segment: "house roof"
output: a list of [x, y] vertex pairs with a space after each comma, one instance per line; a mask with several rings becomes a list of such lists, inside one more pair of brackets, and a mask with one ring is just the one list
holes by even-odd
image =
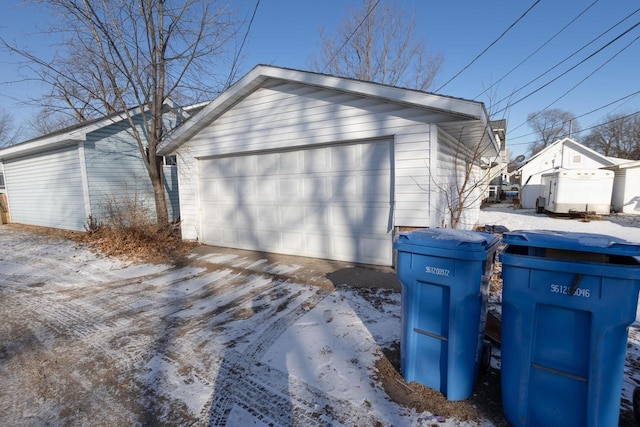
[[544, 156], [547, 153], [555, 149], [557, 146], [565, 144], [567, 145], [571, 145], [575, 148], [583, 151], [589, 154], [593, 159], [598, 160], [603, 164], [603, 167], [608, 166], [615, 165], [617, 162], [612, 158], [603, 155], [590, 148], [585, 146], [574, 140], [569, 138], [565, 138], [556, 141], [544, 149], [539, 152], [522, 165], [518, 170], [522, 170], [524, 168], [529, 164], [533, 162], [537, 159]]
[[627, 169], [640, 167], [640, 160], [635, 161], [631, 160], [617, 159], [619, 160], [623, 160], [623, 162], [622, 163], [614, 164], [616, 165], [606, 167], [606, 169], [614, 170], [615, 169]]
[[[86, 140], [86, 135], [96, 130], [127, 119], [126, 112], [120, 112], [72, 126], [7, 147], [0, 150], [0, 161], [55, 149], [81, 142]], [[188, 108], [182, 109], [176, 107], [172, 101], [168, 100], [164, 104], [171, 110], [178, 111], [182, 116], [189, 117]], [[140, 106], [129, 110], [129, 114], [136, 115], [140, 113]]]
[[431, 110], [436, 110], [450, 114], [452, 120], [438, 124], [451, 135], [462, 135], [461, 141], [471, 147], [481, 141], [487, 141], [497, 154], [499, 148], [491, 128], [487, 112], [483, 103], [410, 89], [402, 88], [348, 78], [278, 67], [263, 65], [258, 65], [227, 90], [170, 134], [160, 148], [159, 153], [166, 154], [172, 152], [189, 139], [251, 93], [260, 88], [268, 80], [286, 81], [359, 95]]

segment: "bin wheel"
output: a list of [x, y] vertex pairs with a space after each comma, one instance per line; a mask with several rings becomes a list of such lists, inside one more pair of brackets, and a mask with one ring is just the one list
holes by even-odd
[[485, 373], [489, 371], [491, 363], [492, 353], [492, 345], [488, 340], [483, 340], [482, 349], [482, 353], [480, 367], [481, 371]]
[[634, 415], [636, 420], [636, 424], [640, 425], [640, 387], [636, 387], [634, 390], [633, 395], [633, 407]]

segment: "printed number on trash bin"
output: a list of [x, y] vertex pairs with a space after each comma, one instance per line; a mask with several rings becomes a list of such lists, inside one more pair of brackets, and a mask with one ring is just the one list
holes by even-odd
[[[570, 286], [566, 286], [562, 285], [552, 284], [551, 287], [551, 292], [554, 293], [564, 294], [569, 295]], [[576, 288], [573, 295], [575, 296], [589, 298], [590, 296], [590, 289]]]

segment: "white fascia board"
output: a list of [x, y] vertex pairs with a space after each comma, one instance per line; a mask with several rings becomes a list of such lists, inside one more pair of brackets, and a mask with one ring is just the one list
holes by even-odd
[[19, 144], [0, 150], [0, 160], [7, 160], [49, 150], [79, 143], [85, 141], [85, 135], [77, 137], [72, 137], [69, 133], [52, 137]]
[[357, 80], [277, 67], [262, 65], [258, 65], [208, 105], [172, 133], [160, 147], [159, 153], [164, 155], [168, 154], [249, 93], [260, 87], [268, 79], [275, 79], [335, 90], [353, 94], [381, 99], [395, 103], [405, 104], [413, 107], [437, 110], [464, 118], [481, 120], [489, 133], [493, 144], [497, 146], [493, 133], [489, 132], [490, 126], [484, 103], [423, 92]]

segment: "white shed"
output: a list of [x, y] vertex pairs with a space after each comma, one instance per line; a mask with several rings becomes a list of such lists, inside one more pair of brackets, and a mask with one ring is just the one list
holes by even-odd
[[[178, 175], [183, 238], [220, 246], [385, 265], [392, 265], [392, 238], [395, 227], [434, 227], [448, 224], [442, 188], [456, 181], [454, 161], [463, 162], [462, 155], [474, 146], [482, 146], [484, 156], [497, 156], [497, 148], [483, 103], [314, 73], [268, 66], [257, 66], [221, 96], [177, 129], [162, 149], [163, 154], [176, 153], [178, 160]], [[475, 225], [479, 211], [480, 193], [477, 205], [467, 213], [465, 225], [469, 228]]]
[[615, 172], [612, 200], [612, 209], [616, 212], [640, 215], [640, 161], [631, 161], [606, 168]]
[[543, 191], [542, 175], [562, 169], [567, 170], [593, 170], [615, 165], [616, 161], [601, 154], [569, 138], [566, 138], [555, 142], [538, 153], [530, 159], [519, 170], [521, 178], [521, 202], [523, 208], [532, 209], [536, 207], [536, 201]]
[[[107, 198], [121, 199], [127, 197], [145, 201], [153, 207], [153, 194], [150, 182], [137, 145], [132, 136], [124, 114], [119, 114], [85, 123], [5, 148], [0, 150], [0, 171], [3, 175], [11, 222], [79, 231], [84, 231], [89, 215], [99, 220]], [[177, 219], [179, 214], [175, 166], [166, 165], [164, 169], [165, 181], [170, 218]], [[180, 110], [167, 110], [166, 121], [168, 127], [175, 127], [184, 113]], [[140, 117], [139, 110], [132, 110], [134, 116]]]

